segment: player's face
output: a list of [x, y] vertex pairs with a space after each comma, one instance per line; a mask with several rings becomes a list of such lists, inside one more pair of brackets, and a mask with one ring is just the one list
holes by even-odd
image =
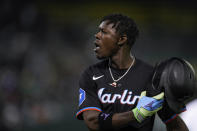
[[96, 54], [96, 57], [99, 59], [110, 57], [116, 54], [119, 48], [118, 44], [117, 43], [120, 37], [118, 33], [116, 31], [115, 27], [113, 27], [114, 24], [113, 23], [109, 24], [106, 23], [109, 21], [103, 21], [99, 26], [99, 31], [96, 35], [95, 33], [95, 39], [96, 37], [95, 43], [94, 41], [96, 47], [95, 48], [94, 50]]

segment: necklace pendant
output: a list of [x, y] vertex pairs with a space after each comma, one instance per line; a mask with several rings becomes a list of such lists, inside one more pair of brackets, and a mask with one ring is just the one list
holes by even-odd
[[114, 82], [110, 84], [111, 86], [116, 87], [117, 87], [117, 83], [115, 82]]

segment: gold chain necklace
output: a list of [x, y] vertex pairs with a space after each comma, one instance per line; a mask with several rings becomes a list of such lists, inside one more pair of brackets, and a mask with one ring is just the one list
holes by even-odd
[[134, 56], [130, 56], [134, 59], [133, 60], [131, 64], [125, 73], [117, 79], [114, 79], [110, 66], [110, 58], [109, 61], [109, 65], [108, 63], [109, 67], [109, 70], [111, 77], [113, 81], [114, 82], [110, 84], [111, 86], [116, 87], [117, 86], [117, 82], [123, 78], [129, 71], [134, 64], [135, 60], [135, 57]]

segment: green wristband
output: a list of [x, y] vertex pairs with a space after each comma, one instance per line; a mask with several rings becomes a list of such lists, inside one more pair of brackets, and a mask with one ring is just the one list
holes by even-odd
[[134, 108], [132, 111], [136, 120], [140, 123], [146, 118], [137, 108]]

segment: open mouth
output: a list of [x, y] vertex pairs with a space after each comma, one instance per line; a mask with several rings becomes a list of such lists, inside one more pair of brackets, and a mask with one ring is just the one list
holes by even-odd
[[100, 47], [96, 42], [95, 44], [95, 48], [93, 49], [96, 53], [100, 48]]

